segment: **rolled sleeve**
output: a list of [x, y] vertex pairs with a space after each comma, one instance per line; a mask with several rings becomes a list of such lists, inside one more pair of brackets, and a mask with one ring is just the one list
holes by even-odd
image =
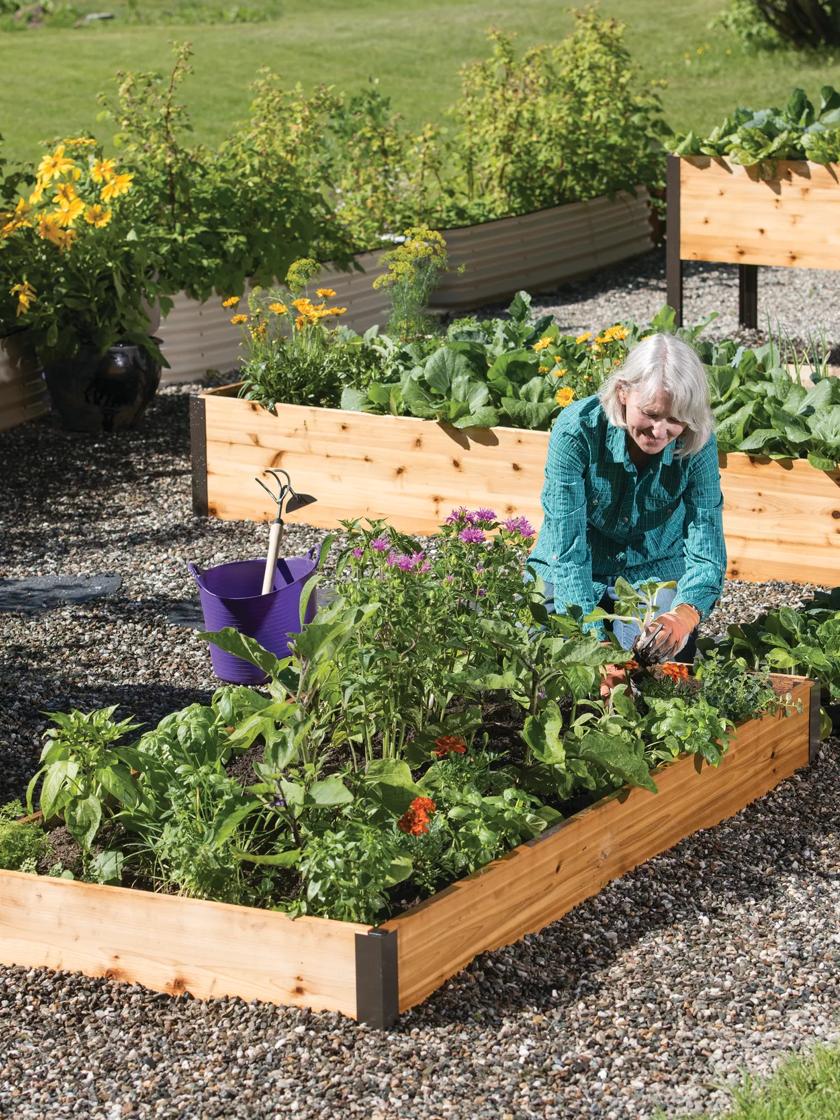
[[531, 560], [532, 565], [545, 580], [553, 584], [555, 607], [562, 612], [571, 604], [579, 606], [586, 614], [596, 606], [596, 594], [593, 584], [592, 555], [587, 533], [587, 504], [584, 475], [588, 466], [588, 449], [582, 439], [556, 426], [550, 440], [544, 487], [541, 496], [544, 518], [537, 546]]
[[685, 571], [679, 580], [673, 606], [685, 603], [695, 607], [703, 619], [708, 616], [722, 592], [727, 562], [722, 519], [723, 502], [716, 440], [713, 435], [706, 445], [691, 460], [687, 487], [685, 493], [684, 549]]

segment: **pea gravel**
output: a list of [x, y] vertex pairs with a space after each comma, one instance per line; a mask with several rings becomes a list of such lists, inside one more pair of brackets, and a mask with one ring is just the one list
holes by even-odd
[[[0, 1117], [35, 1120], [46, 1117], [137, 1118], [368, 1117], [372, 1120], [507, 1120], [599, 1118], [619, 1120], [723, 1108], [742, 1070], [764, 1075], [789, 1051], [838, 1036], [840, 872], [838, 741], [829, 741], [815, 764], [725, 824], [693, 837], [612, 885], [540, 934], [481, 958], [384, 1035], [335, 1016], [227, 999], [209, 1002], [158, 995], [135, 987], [36, 970], [0, 967]], [[119, 572], [123, 585], [112, 597], [28, 615], [0, 612], [0, 802], [21, 793], [36, 766], [46, 711], [115, 704], [150, 724], [178, 706], [207, 697], [215, 686], [206, 651], [193, 630], [175, 621], [194, 599], [186, 560], [208, 565], [262, 554], [266, 526], [201, 520], [191, 514], [186, 386], [163, 389], [138, 430], [113, 437], [79, 437], [55, 431], [46, 419], [0, 435], [0, 573], [6, 579]], [[602, 325], [626, 312], [645, 316], [659, 267], [653, 257], [641, 261], [643, 293], [625, 287], [628, 265], [591, 282], [575, 326]], [[794, 585], [729, 583], [708, 632], [781, 603], [798, 604], [810, 589]], [[812, 324], [836, 316], [836, 294], [826, 286], [824, 301], [802, 292]], [[286, 550], [297, 554], [323, 538], [318, 530], [292, 528]], [[543, 300], [566, 320], [557, 294]]]

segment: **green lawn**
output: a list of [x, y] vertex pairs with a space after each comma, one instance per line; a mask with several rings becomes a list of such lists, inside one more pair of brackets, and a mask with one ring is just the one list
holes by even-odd
[[[840, 1046], [820, 1047], [804, 1058], [796, 1057], [788, 1060], [766, 1084], [757, 1084], [749, 1081], [733, 1094], [735, 1103], [731, 1110], [717, 1116], [716, 1120], [836, 1120], [840, 1115]], [[683, 1120], [712, 1120], [712, 1118], [695, 1114]], [[666, 1120], [661, 1114], [658, 1120]]]
[[[217, 141], [247, 110], [249, 81], [260, 66], [270, 66], [291, 82], [299, 80], [307, 86], [323, 81], [347, 89], [357, 88], [373, 75], [409, 120], [416, 124], [437, 117], [457, 97], [459, 64], [484, 54], [484, 30], [493, 24], [518, 34], [523, 45], [562, 37], [572, 22], [566, 7], [555, 0], [521, 0], [514, 6], [493, 0], [326, 0], [316, 5], [287, 0], [277, 21], [256, 24], [132, 25], [116, 20], [79, 29], [40, 28], [23, 32], [0, 32], [0, 127], [9, 157], [33, 157], [41, 140], [93, 127], [105, 139], [108, 126], [97, 120], [96, 92], [111, 87], [117, 69], [160, 69], [168, 66], [170, 42], [190, 40], [195, 47], [194, 71], [186, 91], [199, 139]], [[676, 128], [707, 128], [734, 103], [779, 101], [791, 85], [802, 84], [813, 93], [825, 81], [840, 85], [840, 58], [815, 58], [787, 52], [757, 56], [744, 55], [732, 37], [706, 27], [724, 0], [684, 0], [683, 4], [664, 5], [661, 0], [602, 0], [602, 10], [619, 16], [628, 25], [628, 44], [645, 74], [668, 81], [663, 97], [668, 119]], [[77, 0], [79, 8], [124, 11], [124, 2], [107, 5]]]

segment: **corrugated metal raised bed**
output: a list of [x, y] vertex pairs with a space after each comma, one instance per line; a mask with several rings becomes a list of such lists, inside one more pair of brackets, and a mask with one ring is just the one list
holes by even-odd
[[[432, 309], [463, 310], [512, 295], [520, 289], [539, 290], [594, 271], [648, 250], [652, 243], [648, 194], [641, 187], [635, 196], [625, 193], [551, 208], [528, 214], [445, 231], [451, 267], [434, 293]], [[181, 293], [160, 328], [163, 350], [172, 368], [163, 372], [163, 383], [198, 379], [209, 369], [228, 371], [237, 365], [241, 333], [217, 299], [201, 304]], [[387, 319], [389, 305], [386, 292], [372, 288], [373, 280], [382, 273], [379, 251], [359, 254], [355, 260], [363, 271], [341, 271], [326, 267], [317, 284], [335, 288], [337, 301], [349, 309], [341, 321], [359, 332]]]
[[40, 368], [26, 331], [18, 331], [0, 339], [0, 430], [6, 430], [49, 412], [50, 406]]

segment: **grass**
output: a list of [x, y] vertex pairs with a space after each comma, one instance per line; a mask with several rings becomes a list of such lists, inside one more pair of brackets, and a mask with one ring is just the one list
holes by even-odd
[[[818, 1047], [806, 1057], [789, 1058], [768, 1082], [760, 1084], [748, 1078], [740, 1089], [733, 1091], [734, 1105], [730, 1111], [716, 1116], [713, 1120], [837, 1120], [840, 1115], [840, 1045]], [[712, 1120], [712, 1118], [694, 1115], [684, 1120]]]
[[[247, 112], [249, 83], [260, 66], [269, 66], [291, 83], [299, 81], [309, 88], [321, 81], [346, 89], [360, 88], [372, 75], [413, 125], [439, 117], [458, 95], [458, 66], [485, 54], [484, 31], [493, 24], [518, 34], [522, 45], [561, 38], [573, 22], [567, 9], [553, 0], [521, 0], [514, 6], [495, 0], [329, 0], [315, 4], [286, 0], [279, 18], [267, 23], [137, 25], [118, 19], [81, 28], [42, 28], [0, 34], [0, 128], [9, 158], [33, 158], [42, 141], [92, 128], [101, 139], [109, 139], [109, 125], [98, 118], [97, 92], [111, 89], [117, 69], [166, 69], [171, 41], [192, 41], [195, 51], [194, 72], [184, 91], [199, 139], [214, 144]], [[708, 22], [725, 0], [689, 0], [667, 7], [667, 33], [663, 33], [663, 0], [602, 0], [602, 11], [620, 17], [627, 25], [627, 42], [644, 75], [667, 81], [663, 96], [667, 119], [676, 129], [707, 128], [735, 104], [777, 102], [796, 83], [814, 93], [826, 81], [840, 85], [840, 57], [781, 51], [758, 56], [744, 55], [733, 36], [708, 29]], [[188, 8], [173, 2], [137, 0], [141, 10]], [[79, 10], [103, 10], [95, 0], [75, 0]], [[119, 15], [126, 12], [125, 0], [104, 6]], [[225, 8], [225, 0], [214, 0], [213, 7]]]

